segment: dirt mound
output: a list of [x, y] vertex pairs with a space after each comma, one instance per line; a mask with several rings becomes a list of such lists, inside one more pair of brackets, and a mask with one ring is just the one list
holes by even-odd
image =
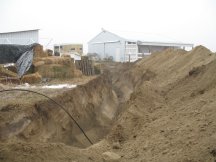
[[206, 48], [202, 46], [199, 46], [188, 52], [181, 50], [175, 50], [169, 49], [167, 50], [152, 56], [137, 63], [137, 66], [141, 66], [142, 68], [146, 68], [157, 74], [156, 80], [161, 82], [161, 86], [165, 86], [170, 84], [171, 83], [176, 81], [189, 73], [187, 72], [191, 70], [195, 67], [196, 67], [200, 66], [204, 64], [208, 64], [210, 62], [215, 59], [215, 55], [210, 51]]
[[124, 106], [125, 109], [123, 114], [121, 114], [116, 124], [108, 137], [108, 141], [117, 141], [121, 142], [122, 149], [115, 151], [123, 156], [122, 161], [180, 161], [186, 162], [191, 161], [214, 161], [215, 158], [212, 153], [216, 145], [214, 141], [216, 128], [215, 123], [216, 114], [214, 110], [216, 103], [214, 99], [214, 95], [216, 91], [216, 76], [212, 74], [216, 72], [216, 65], [215, 54], [204, 47], [200, 46], [189, 52], [178, 50], [167, 50], [161, 53], [158, 53], [136, 63], [130, 70], [130, 75], [138, 74], [147, 69], [154, 73], [155, 77], [151, 78], [147, 81], [142, 79], [141, 74], [138, 84], [134, 85], [134, 91], [131, 93], [129, 101]]

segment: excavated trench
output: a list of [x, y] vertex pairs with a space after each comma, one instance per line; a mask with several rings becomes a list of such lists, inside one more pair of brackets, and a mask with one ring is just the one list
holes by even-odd
[[[49, 100], [39, 100], [33, 103], [25, 102], [21, 103], [11, 102], [2, 106], [0, 101], [0, 160], [11, 161], [104, 161], [104, 156], [111, 155], [119, 155], [119, 161], [149, 161], [153, 162], [160, 161], [215, 161], [215, 145], [216, 129], [215, 121], [216, 115], [215, 111], [216, 77], [213, 75], [216, 68], [215, 55], [203, 47], [196, 47], [192, 51], [188, 52], [181, 50], [167, 50], [161, 53], [151, 55], [148, 60], [147, 58], [131, 64], [106, 65], [111, 72], [111, 76], [106, 73], [88, 82], [73, 89], [61, 91], [57, 96], [50, 93], [46, 94], [66, 108], [69, 113], [74, 117], [86, 133], [93, 143], [98, 143], [90, 148], [88, 141], [71, 119], [65, 112]], [[9, 94], [0, 97], [0, 99], [10, 100]], [[20, 93], [17, 98], [25, 97], [31, 99], [30, 95], [24, 96]], [[67, 145], [81, 147], [87, 149], [82, 149], [65, 146]]]
[[[0, 127], [0, 141], [5, 142], [13, 141], [30, 142], [53, 142], [57, 143], [60, 142], [65, 144], [83, 148], [89, 146], [89, 142], [68, 114], [50, 100], [44, 99], [29, 105], [21, 104], [10, 104], [3, 106], [0, 110], [1, 114], [0, 118], [1, 122]], [[118, 97], [113, 89], [111, 77], [110, 73], [106, 73], [82, 85], [80, 85], [73, 89], [67, 90], [51, 98], [64, 107], [77, 122], [84, 131], [92, 143], [96, 143], [107, 135], [112, 125], [118, 111], [119, 101]], [[27, 94], [25, 98], [29, 98]]]
[[[148, 80], [156, 75], [148, 70], [144, 71], [131, 77], [131, 72], [127, 70], [129, 66], [133, 66], [133, 64], [119, 64], [115, 65], [109, 64], [103, 68], [110, 70], [84, 84], [76, 87], [76, 88], [64, 90], [54, 95], [48, 93], [47, 96], [52, 96], [52, 99], [66, 109], [66, 110], [80, 126], [83, 130], [87, 137], [83, 133], [67, 113], [59, 106], [49, 99], [38, 99], [35, 103], [35, 101], [30, 104], [27, 104], [23, 101], [16, 103], [13, 102], [0, 107], [0, 142], [31, 142], [35, 143], [39, 142], [62, 143], [72, 146], [83, 148], [90, 146], [91, 144], [88, 139], [94, 144], [103, 139], [109, 133], [118, 117], [124, 110], [125, 105], [130, 98], [131, 94], [139, 83], [141, 81]], [[19, 98], [24, 96], [26, 99], [31, 98], [36, 98], [37, 95], [30, 96], [28, 93], [15, 96]], [[123, 75], [119, 75], [120, 72]]]

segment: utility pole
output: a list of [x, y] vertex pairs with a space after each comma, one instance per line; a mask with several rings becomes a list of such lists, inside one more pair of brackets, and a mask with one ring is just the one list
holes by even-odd
[[60, 49], [60, 43], [59, 46], [59, 56], [61, 56]]

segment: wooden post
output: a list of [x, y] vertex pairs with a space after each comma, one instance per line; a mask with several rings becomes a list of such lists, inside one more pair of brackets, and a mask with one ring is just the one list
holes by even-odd
[[129, 64], [130, 62], [130, 53], [129, 55]]

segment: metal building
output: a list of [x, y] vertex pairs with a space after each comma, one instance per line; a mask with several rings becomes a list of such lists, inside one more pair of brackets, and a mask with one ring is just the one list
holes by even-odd
[[180, 48], [184, 49], [186, 48], [188, 49], [193, 48], [193, 44], [185, 43], [179, 43], [168, 41], [161, 41], [161, 39], [155, 37], [150, 39], [145, 36], [144, 36], [140, 38], [140, 34], [138, 34], [139, 38], [136, 36], [126, 36], [122, 37], [118, 35], [102, 29], [102, 32], [100, 33], [91, 40], [88, 43], [88, 53], [91, 54], [96, 54], [102, 59], [109, 58], [114, 60], [112, 61], [121, 62], [128, 62], [128, 61], [132, 62], [137, 60], [138, 59], [143, 57], [143, 56], [151, 54], [153, 52], [160, 51], [169, 48], [180, 49]]
[[38, 43], [39, 41], [39, 29], [34, 29], [32, 30], [18, 31], [10, 32], [0, 33], [0, 44], [13, 44], [26, 45], [34, 43]]

